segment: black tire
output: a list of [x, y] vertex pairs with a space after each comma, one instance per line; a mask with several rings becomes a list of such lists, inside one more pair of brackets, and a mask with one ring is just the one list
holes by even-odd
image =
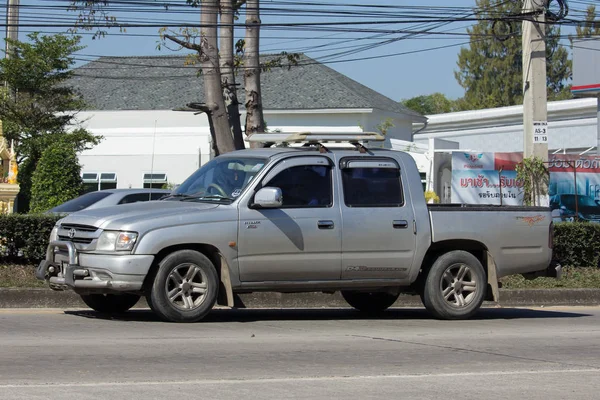
[[423, 303], [427, 310], [436, 318], [449, 320], [468, 319], [477, 312], [484, 300], [487, 287], [486, 273], [480, 261], [471, 253], [464, 251], [452, 251], [439, 256], [429, 270], [422, 294]]
[[341, 291], [342, 296], [350, 306], [360, 311], [370, 313], [375, 313], [383, 311], [393, 305], [398, 298], [400, 294], [393, 294], [386, 292], [367, 292], [345, 291]]
[[122, 313], [127, 311], [135, 305], [136, 305], [141, 296], [130, 294], [90, 294], [86, 295], [80, 295], [81, 298], [86, 305], [97, 312], [104, 313]]
[[[189, 250], [181, 250], [170, 254], [161, 261], [149, 291], [148, 300], [149, 305], [152, 309], [162, 320], [170, 322], [195, 322], [200, 320], [211, 311], [217, 299], [219, 287], [219, 280], [215, 267], [207, 257], [197, 251]], [[181, 272], [185, 272], [182, 276]]]

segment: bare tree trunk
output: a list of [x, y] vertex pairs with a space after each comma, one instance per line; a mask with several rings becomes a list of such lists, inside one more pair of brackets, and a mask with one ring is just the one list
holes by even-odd
[[219, 0], [202, 0], [201, 5], [201, 41], [200, 45], [201, 49], [200, 58], [202, 71], [204, 78], [205, 101], [206, 105], [210, 111], [208, 117], [212, 119], [215, 133], [216, 147], [220, 155], [235, 150], [235, 147], [228, 121], [221, 83], [218, 49], [217, 24], [218, 20]]
[[239, 150], [245, 148], [241, 125], [239, 109], [239, 104], [237, 96], [237, 87], [234, 72], [234, 11], [233, 0], [220, 0], [221, 8], [220, 49], [221, 82], [223, 89], [223, 95], [229, 124], [234, 142], [235, 148]]
[[245, 131], [247, 136], [258, 133], [264, 132], [265, 128], [260, 81], [259, 39], [260, 33], [259, 0], [248, 0], [246, 3], [246, 12], [245, 69], [244, 77], [245, 89], [245, 98], [246, 118]]

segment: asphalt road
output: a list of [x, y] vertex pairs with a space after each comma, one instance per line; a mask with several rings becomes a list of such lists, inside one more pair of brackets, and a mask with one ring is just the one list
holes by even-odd
[[200, 324], [170, 324], [157, 321], [150, 312], [140, 309], [110, 320], [90, 311], [43, 309], [0, 309], [0, 399], [128, 399], [375, 399], [600, 399], [600, 308], [483, 309], [477, 319], [466, 321], [436, 321], [421, 309], [393, 309], [378, 318], [366, 318], [349, 309], [277, 310], [217, 310]]

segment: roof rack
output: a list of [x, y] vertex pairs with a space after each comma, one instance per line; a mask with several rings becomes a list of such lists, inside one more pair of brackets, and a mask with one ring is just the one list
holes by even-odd
[[350, 143], [355, 144], [361, 141], [384, 141], [385, 137], [379, 133], [373, 132], [298, 132], [296, 133], [257, 133], [250, 136], [246, 139], [250, 142], [277, 143], [312, 143], [317, 144], [330, 142], [337, 143]]

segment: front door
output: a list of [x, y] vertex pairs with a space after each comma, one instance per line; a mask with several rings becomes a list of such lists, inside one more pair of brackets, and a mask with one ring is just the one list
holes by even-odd
[[416, 243], [416, 236], [414, 232], [414, 213], [412, 207], [406, 203], [402, 186], [401, 171], [397, 162], [390, 158], [365, 158], [355, 157], [340, 160], [340, 170], [343, 196], [341, 202], [342, 217], [344, 228], [342, 238], [342, 279], [402, 279], [407, 277], [412, 265]]
[[341, 217], [332, 182], [333, 161], [328, 156], [301, 156], [281, 161], [269, 171], [258, 187], [279, 187], [283, 194], [283, 207], [276, 209], [252, 209], [249, 204], [240, 204], [240, 209], [238, 250], [240, 278], [242, 282], [291, 281], [314, 281], [339, 280], [341, 273]]

